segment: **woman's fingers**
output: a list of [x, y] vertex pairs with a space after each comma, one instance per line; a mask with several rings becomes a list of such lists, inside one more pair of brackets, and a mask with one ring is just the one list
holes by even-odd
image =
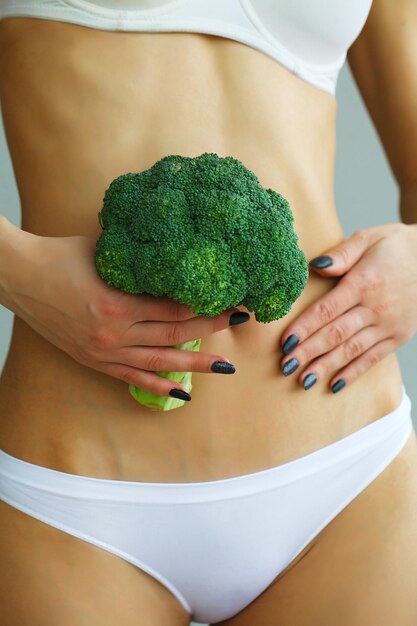
[[[237, 307], [233, 307], [219, 315], [211, 318], [195, 315], [190, 308], [167, 297], [155, 297], [147, 294], [133, 295], [109, 286], [98, 276], [94, 261], [95, 240], [82, 236], [58, 237], [34, 237], [30, 239], [30, 255], [33, 262], [32, 280], [21, 290], [13, 294], [13, 308], [15, 313], [44, 338], [82, 365], [114, 377], [159, 395], [169, 395], [169, 391], [174, 388], [186, 390], [182, 385], [158, 375], [154, 372], [187, 371], [209, 371], [209, 365], [217, 355], [202, 355], [194, 360], [185, 354], [172, 359], [174, 349], [166, 347], [203, 337], [228, 327], [230, 315], [235, 311], [244, 316]], [[118, 352], [123, 347], [140, 346], [152, 346], [157, 355], [151, 356], [151, 348], [144, 350], [142, 368], [135, 361], [124, 363]], [[161, 345], [172, 351], [163, 355], [157, 351]], [[228, 361], [223, 356], [217, 360]], [[133, 347], [129, 357], [135, 352]]]
[[[306, 388], [307, 383], [312, 380], [311, 374], [314, 374], [317, 380], [324, 380], [331, 376], [330, 387], [341, 378], [345, 378], [344, 374], [350, 372], [349, 382], [353, 381], [353, 375], [356, 366], [356, 378], [363, 370], [366, 363], [366, 370], [375, 362], [376, 353], [372, 346], [387, 339], [385, 330], [375, 325], [370, 325], [355, 334], [331, 351], [312, 362], [303, 372], [299, 379], [300, 384]], [[368, 351], [370, 351], [365, 360], [359, 363], [359, 359]], [[310, 376], [306, 384], [306, 377]], [[333, 372], [337, 372], [336, 376]], [[346, 385], [348, 381], [345, 379]]]
[[[344, 368], [337, 372], [337, 374], [330, 382], [330, 386], [335, 393], [341, 388], [347, 384], [350, 384], [358, 378], [371, 367], [389, 354], [396, 350], [397, 344], [394, 339], [391, 337], [373, 344], [370, 348], [365, 351], [358, 357], [353, 360]], [[333, 389], [334, 385], [340, 380], [344, 380], [344, 385], [339, 384], [335, 389]]]
[[210, 373], [214, 371], [210, 368], [214, 362], [226, 363], [226, 366], [219, 365], [221, 369], [216, 373], [230, 374], [235, 373], [236, 368], [221, 356], [171, 348], [167, 347], [163, 348], [147, 347], [134, 347], [124, 348], [118, 351], [119, 358], [123, 359], [123, 363], [98, 361], [95, 366], [96, 369], [130, 384], [161, 396], [169, 396], [172, 388], [187, 390], [181, 384], [158, 375], [154, 372], [195, 372]]
[[[297, 317], [288, 327], [280, 338], [281, 350], [288, 338], [293, 334], [297, 336], [300, 342], [303, 342], [317, 331], [324, 327], [360, 302], [360, 293], [359, 286], [347, 275], [339, 280], [336, 286], [306, 308]], [[284, 353], [289, 354], [288, 349]]]
[[[105, 311], [106, 315], [112, 316], [112, 324], [96, 328], [92, 335], [90, 346], [84, 350], [84, 360], [88, 366], [135, 386], [160, 396], [169, 396], [172, 389], [180, 389], [188, 394], [186, 388], [178, 382], [160, 376], [155, 372], [197, 372], [208, 373], [212, 372], [227, 374], [235, 373], [236, 369], [226, 357], [169, 347], [201, 338], [228, 327], [232, 315], [237, 314], [232, 323], [241, 323], [250, 319], [250, 315], [233, 308], [213, 317], [194, 316], [190, 319], [170, 322], [152, 321], [144, 321], [132, 324], [121, 334], [121, 322], [126, 314], [126, 310], [118, 309], [117, 305], [113, 311]], [[218, 371], [211, 369], [214, 362], [218, 362]]]
[[123, 346], [130, 346], [141, 345], [148, 346], [171, 346], [176, 345], [204, 337], [229, 327], [230, 325], [230, 318], [233, 313], [239, 313], [238, 321], [248, 321], [250, 318], [249, 314], [242, 312], [237, 309], [231, 308], [216, 316], [211, 317], [197, 316], [181, 321], [176, 320], [171, 322], [151, 321], [140, 322], [132, 325], [123, 335]]
[[[363, 306], [355, 306], [346, 313], [342, 315], [335, 320], [319, 330], [291, 350], [291, 354], [283, 357], [281, 365], [284, 375], [288, 375], [288, 366], [284, 367], [293, 359], [296, 359], [299, 365], [305, 365], [323, 355], [338, 346], [360, 330], [374, 323], [375, 321], [375, 315], [373, 311]], [[291, 368], [291, 373], [296, 370]]]
[[[386, 344], [387, 332], [381, 327], [375, 324], [377, 320], [375, 313], [371, 309], [361, 306], [356, 306], [317, 332], [292, 350], [290, 355], [282, 358], [282, 372], [287, 376], [298, 370], [300, 366], [306, 366], [299, 376], [298, 381], [307, 391], [319, 380], [330, 379], [330, 388], [341, 378], [345, 379], [344, 383], [340, 383], [334, 391], [338, 391], [345, 385], [359, 376], [377, 360], [381, 350], [389, 349], [392, 344]], [[372, 348], [376, 344], [378, 348]]]
[[170, 380], [148, 371], [138, 369], [124, 364], [116, 363], [102, 363], [100, 368], [95, 368], [100, 371], [124, 382], [155, 394], [159, 396], [169, 396], [172, 389], [179, 389], [185, 392], [188, 397], [189, 395], [185, 387], [176, 381]]
[[[165, 372], [190, 372], [213, 373], [211, 367], [214, 362], [224, 362], [231, 365], [229, 360], [222, 356], [174, 348], [164, 347], [136, 346], [138, 347], [125, 347], [117, 351], [117, 357], [124, 364], [134, 367], [154, 372], [158, 371]], [[221, 365], [222, 371], [217, 373], [235, 373], [236, 369], [234, 365], [230, 368]]]

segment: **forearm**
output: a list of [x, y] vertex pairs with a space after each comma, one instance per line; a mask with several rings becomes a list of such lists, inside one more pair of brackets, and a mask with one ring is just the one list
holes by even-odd
[[29, 274], [28, 269], [31, 263], [30, 248], [35, 236], [27, 232], [22, 230], [9, 221], [4, 215], [0, 214], [0, 304], [14, 312], [14, 303], [13, 294], [17, 292], [28, 278]]
[[417, 181], [415, 184], [411, 184], [404, 187], [400, 188], [400, 214], [402, 222], [406, 224], [417, 224]]

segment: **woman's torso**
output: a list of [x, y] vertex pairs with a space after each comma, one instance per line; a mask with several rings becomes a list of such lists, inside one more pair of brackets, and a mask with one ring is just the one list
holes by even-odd
[[[290, 201], [300, 246], [310, 260], [345, 238], [335, 207], [333, 190], [336, 101], [332, 95], [301, 80], [268, 56], [238, 41], [197, 33], [126, 33], [101, 31], [70, 24], [34, 19], [9, 18], [0, 22], [0, 89], [3, 117], [21, 201], [23, 229], [45, 236], [84, 235], [97, 238], [101, 231], [97, 218], [105, 189], [113, 178], [125, 172], [140, 172], [168, 153], [195, 156], [206, 151], [236, 157], [256, 173], [262, 185], [276, 189]], [[333, 371], [307, 392], [297, 381], [304, 364], [290, 378], [281, 374], [280, 336], [293, 319], [337, 283], [338, 278], [324, 279], [311, 271], [306, 288], [285, 318], [268, 324], [257, 323], [252, 313], [250, 321], [203, 338], [201, 351], [226, 356], [238, 369], [233, 376], [193, 373], [192, 401], [177, 410], [161, 413], [151, 412], [132, 400], [125, 383], [77, 363], [15, 316], [11, 345], [0, 383], [0, 448], [13, 455], [54, 469], [98, 477], [155, 482], [188, 482], [212, 480], [258, 471], [299, 457], [343, 437], [392, 410], [400, 403], [402, 379], [396, 355], [390, 354], [337, 394], [332, 394], [328, 384]]]

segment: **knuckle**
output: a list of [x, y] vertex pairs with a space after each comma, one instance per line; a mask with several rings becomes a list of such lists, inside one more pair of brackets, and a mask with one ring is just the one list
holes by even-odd
[[163, 311], [165, 319], [174, 320], [178, 321], [187, 319], [193, 314], [191, 308], [187, 305], [175, 300], [168, 296], [158, 296], [160, 297], [151, 296], [157, 300], [157, 306], [163, 307]]
[[370, 325], [375, 323], [376, 319], [375, 310], [367, 307], [359, 306], [354, 309], [354, 315], [352, 323], [352, 329], [359, 329], [365, 326]]
[[151, 371], [164, 371], [164, 367], [163, 363], [164, 359], [162, 353], [156, 350], [152, 350], [148, 355], [145, 360], [144, 368]]
[[364, 288], [368, 291], [375, 291], [380, 289], [383, 285], [384, 279], [373, 271], [368, 271], [367, 278], [367, 283]]
[[89, 341], [90, 345], [86, 348], [89, 350], [99, 348], [110, 348], [114, 346], [116, 342], [116, 339], [113, 331], [108, 328], [104, 327], [98, 327], [89, 333]]
[[181, 317], [181, 306], [178, 302], [174, 300], [170, 300], [167, 308], [168, 310], [167, 312], [172, 319], [180, 319]]
[[389, 309], [389, 302], [386, 300], [381, 300], [374, 308], [373, 310], [375, 314], [378, 318], [382, 316], [380, 315], [383, 314]]
[[348, 361], [350, 361], [354, 359], [359, 356], [362, 352], [362, 347], [359, 341], [357, 340], [350, 340], [352, 341], [348, 341], [343, 344], [344, 348], [344, 353]]
[[329, 332], [331, 339], [333, 345], [338, 345], [342, 343], [346, 340], [347, 336], [347, 332], [346, 330], [342, 325], [338, 324], [334, 324], [329, 328]]
[[368, 356], [368, 361], [370, 365], [374, 365], [375, 364], [380, 360], [379, 357], [379, 356], [376, 351], [371, 351]]
[[167, 345], [175, 345], [179, 344], [183, 342], [183, 327], [180, 323], [170, 322], [167, 329], [166, 337]]
[[104, 298], [98, 303], [97, 307], [100, 313], [104, 317], [113, 318], [117, 318], [119, 319], [127, 314], [127, 309], [126, 304], [121, 301], [114, 298]]
[[[166, 319], [178, 319], [180, 316], [180, 305], [177, 301], [172, 299], [167, 296], [160, 296], [155, 304], [159, 307], [163, 307], [163, 313], [167, 316]], [[156, 299], [158, 297], [152, 296]]]
[[317, 314], [321, 322], [327, 323], [333, 319], [334, 315], [334, 306], [329, 303], [324, 301], [317, 304], [316, 311], [317, 309]]
[[170, 307], [169, 314], [175, 319], [180, 320], [189, 317], [191, 310], [188, 306], [179, 302], [175, 300], [170, 300], [169, 307]]
[[342, 245], [339, 249], [338, 251], [341, 257], [343, 263], [347, 265], [350, 261], [350, 255], [347, 246]]
[[378, 289], [382, 286], [383, 279], [381, 278], [381, 274], [377, 274], [374, 269], [364, 268], [358, 273], [357, 279], [361, 287], [361, 291], [364, 293], [374, 291]]

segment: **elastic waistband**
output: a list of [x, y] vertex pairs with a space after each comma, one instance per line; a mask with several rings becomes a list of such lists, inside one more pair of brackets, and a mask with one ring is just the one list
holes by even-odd
[[413, 428], [411, 416], [411, 400], [402, 384], [402, 398], [399, 405], [392, 411], [349, 435], [317, 450], [281, 465], [252, 473], [218, 480], [186, 483], [168, 483], [125, 481], [76, 475], [36, 465], [12, 456], [0, 449], [0, 486], [2, 478], [47, 492], [54, 493], [68, 497], [120, 501], [137, 501], [161, 503], [174, 502], [193, 502], [204, 500], [231, 498], [262, 491], [292, 482], [308, 474], [313, 474], [328, 466], [364, 453], [370, 452], [389, 438], [393, 439], [393, 448], [399, 449], [405, 442]]

